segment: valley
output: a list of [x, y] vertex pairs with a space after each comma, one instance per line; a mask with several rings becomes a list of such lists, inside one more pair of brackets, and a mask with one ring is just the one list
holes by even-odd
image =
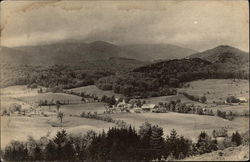
[[[226, 148], [225, 140], [231, 137], [235, 132], [239, 132], [242, 136], [249, 130], [249, 90], [248, 71], [244, 68], [249, 64], [245, 60], [245, 54], [237, 50], [237, 57], [225, 58], [222, 48], [234, 52], [234, 48], [221, 46], [214, 48], [215, 52], [205, 51], [204, 58], [201, 52], [186, 58], [167, 60], [149, 61], [118, 57], [103, 58], [94, 60], [86, 60], [76, 65], [43, 65], [35, 66], [29, 63], [24, 65], [20, 64], [2, 63], [3, 70], [1, 84], [1, 149], [7, 147], [13, 140], [26, 141], [31, 139], [38, 140], [43, 138], [51, 139], [64, 129], [71, 137], [80, 136], [85, 137], [91, 130], [99, 134], [117, 129], [125, 130], [129, 128], [136, 130], [141, 130], [143, 125], [149, 123], [160, 128], [167, 139], [169, 133], [174, 131], [178, 132], [178, 137], [183, 137], [195, 145], [199, 140], [199, 134], [205, 131], [207, 136], [218, 140], [220, 149]], [[224, 129], [229, 137], [214, 137], [214, 132]], [[95, 49], [106, 50], [102, 42], [94, 42]], [[212, 54], [216, 53], [217, 60], [210, 60]], [[139, 48], [146, 49], [144, 46]]]
[[[2, 116], [1, 120], [2, 142], [2, 148], [12, 140], [26, 140], [28, 136], [32, 136], [37, 139], [45, 135], [49, 132], [52, 137], [56, 132], [62, 128], [73, 134], [84, 133], [88, 130], [94, 130], [98, 132], [105, 130], [115, 125], [115, 124], [103, 121], [92, 119], [81, 118], [80, 115], [83, 112], [87, 113], [89, 112], [101, 115], [106, 111], [107, 104], [102, 102], [96, 101], [85, 102], [81, 101], [82, 97], [74, 95], [62, 93], [38, 93], [39, 88], [32, 89], [25, 86], [14, 86], [1, 89], [1, 111], [6, 110], [10, 111], [14, 104], [21, 105], [21, 112], [12, 114], [9, 116]], [[202, 131], [206, 131], [210, 136], [214, 129], [226, 127], [229, 134], [237, 130], [240, 132], [245, 132], [249, 126], [249, 118], [239, 116], [231, 121], [215, 116], [210, 116], [194, 114], [184, 114], [176, 112], [158, 113], [147, 112], [139, 113], [134, 113], [130, 107], [130, 112], [119, 112], [108, 114], [112, 119], [121, 120], [137, 128], [146, 121], [161, 126], [166, 134], [170, 132], [174, 128], [178, 133], [195, 141], [197, 136]], [[190, 82], [190, 87], [177, 89], [180, 91], [185, 91], [192, 94], [202, 96], [204, 91], [209, 101], [205, 104], [193, 101], [180, 94], [178, 95], [155, 97], [144, 99], [146, 103], [152, 104], [156, 104], [179, 100], [183, 103], [188, 104], [193, 104], [197, 106], [205, 107], [214, 111], [219, 110], [229, 112], [229, 111], [236, 112], [242, 116], [245, 112], [249, 112], [249, 103], [245, 103], [238, 105], [220, 105], [214, 106], [212, 101], [218, 98], [216, 95], [217, 93], [223, 100], [229, 95], [241, 95], [246, 97], [250, 94], [246, 89], [249, 85], [248, 81], [242, 80], [235, 82], [231, 79], [227, 79], [223, 80], [201, 80]], [[117, 97], [125, 97], [110, 91], [105, 91], [97, 89], [95, 86], [89, 86], [72, 89], [68, 91], [82, 92], [94, 94], [101, 98], [101, 96], [105, 95], [110, 97], [114, 95]], [[63, 121], [61, 124], [56, 114], [57, 110], [56, 105], [46, 106], [38, 106], [40, 100], [55, 101], [59, 100], [62, 103], [66, 102], [70, 104], [62, 104], [60, 107], [60, 111], [64, 114]], [[210, 97], [207, 93], [208, 91], [215, 96], [214, 98]], [[226, 87], [236, 88], [226, 91], [225, 90]], [[21, 113], [25, 111], [25, 115]], [[244, 93], [241, 92], [245, 89]]]

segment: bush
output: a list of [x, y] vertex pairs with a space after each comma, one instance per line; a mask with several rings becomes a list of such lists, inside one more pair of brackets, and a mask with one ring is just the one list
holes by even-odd
[[30, 84], [26, 87], [29, 88], [33, 89], [38, 87], [37, 84], [33, 83], [31, 84]]
[[204, 95], [200, 98], [200, 102], [204, 103], [208, 100], [207, 99], [205, 95]]
[[212, 133], [214, 138], [221, 137], [227, 137], [228, 136], [227, 132], [229, 131], [225, 128], [221, 128], [219, 129], [213, 130], [213, 132]]
[[234, 96], [231, 96], [227, 97], [226, 101], [229, 103], [240, 103], [240, 100], [238, 99]]

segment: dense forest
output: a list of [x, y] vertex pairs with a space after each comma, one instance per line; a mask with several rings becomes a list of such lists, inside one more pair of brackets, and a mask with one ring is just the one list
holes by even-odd
[[2, 76], [1, 85], [2, 87], [14, 85], [30, 85], [34, 84], [50, 88], [54, 88], [57, 87], [63, 89], [73, 88], [82, 86], [93, 85], [99, 78], [113, 74], [113, 72], [104, 70], [85, 70], [79, 67], [75, 67], [63, 65], [58, 65], [43, 67], [44, 66], [39, 66], [17, 65], [15, 66], [9, 65], [2, 66]]
[[181, 87], [183, 83], [199, 79], [216, 79], [220, 78], [223, 79], [232, 78], [236, 78], [247, 79], [249, 74], [242, 70], [237, 70], [233, 71], [229, 69], [228, 70], [226, 65], [222, 66], [222, 64], [214, 63], [197, 58], [193, 58], [191, 59], [178, 59], [160, 62], [136, 68], [132, 71], [128, 73], [120, 75], [114, 75], [102, 78], [100, 78], [96, 84], [98, 88], [105, 90], [113, 90], [117, 93], [121, 93], [127, 96], [132, 96], [151, 97], [174, 94], [173, 88]]

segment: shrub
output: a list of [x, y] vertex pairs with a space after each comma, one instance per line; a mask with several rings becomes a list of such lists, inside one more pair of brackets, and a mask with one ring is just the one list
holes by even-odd
[[242, 138], [240, 134], [238, 132], [237, 130], [236, 132], [232, 134], [232, 140], [231, 138], [232, 142], [235, 142], [237, 146], [241, 145], [242, 143]]
[[225, 128], [221, 128], [219, 129], [213, 130], [213, 132], [212, 133], [214, 138], [219, 137], [227, 137], [228, 136], [227, 132], [229, 131]]
[[240, 103], [240, 100], [238, 99], [234, 96], [231, 96], [227, 97], [226, 101], [229, 103]]

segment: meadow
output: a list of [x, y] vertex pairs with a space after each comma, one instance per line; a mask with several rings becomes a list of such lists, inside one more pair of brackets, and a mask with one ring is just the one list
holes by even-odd
[[200, 80], [189, 82], [189, 87], [183, 88], [179, 88], [178, 91], [181, 92], [186, 92], [189, 94], [197, 96], [201, 96], [205, 95], [208, 103], [212, 103], [214, 101], [225, 101], [228, 96], [244, 97], [248, 99], [249, 101], [249, 81], [245, 80], [235, 79], [208, 79], [204, 80]]
[[102, 91], [104, 90], [99, 89], [94, 85], [88, 85], [90, 86], [81, 87], [70, 89], [67, 90], [70, 91], [76, 92], [80, 93], [83, 92], [87, 94], [94, 94], [98, 96], [100, 98], [105, 95], [109, 97], [110, 97], [114, 96], [119, 98], [124, 96], [121, 94], [114, 93], [114, 92], [110, 90], [106, 91]]
[[160, 126], [163, 127], [165, 135], [169, 134], [172, 129], [175, 129], [178, 133], [179, 134], [190, 138], [194, 141], [196, 139], [198, 134], [202, 131], [206, 131], [207, 133], [211, 135], [212, 131], [215, 129], [219, 128], [226, 127], [230, 133], [236, 130], [238, 130], [242, 132], [244, 132], [248, 129], [249, 123], [249, 119], [247, 118], [240, 118], [236, 120], [231, 121], [220, 118], [216, 116], [210, 116], [191, 114], [184, 114], [172, 112], [167, 112], [169, 113], [143, 113], [139, 114], [133, 113], [126, 113], [112, 114], [111, 117], [115, 119], [119, 119], [123, 120], [129, 124], [133, 125], [138, 128], [143, 122], [149, 122]]

